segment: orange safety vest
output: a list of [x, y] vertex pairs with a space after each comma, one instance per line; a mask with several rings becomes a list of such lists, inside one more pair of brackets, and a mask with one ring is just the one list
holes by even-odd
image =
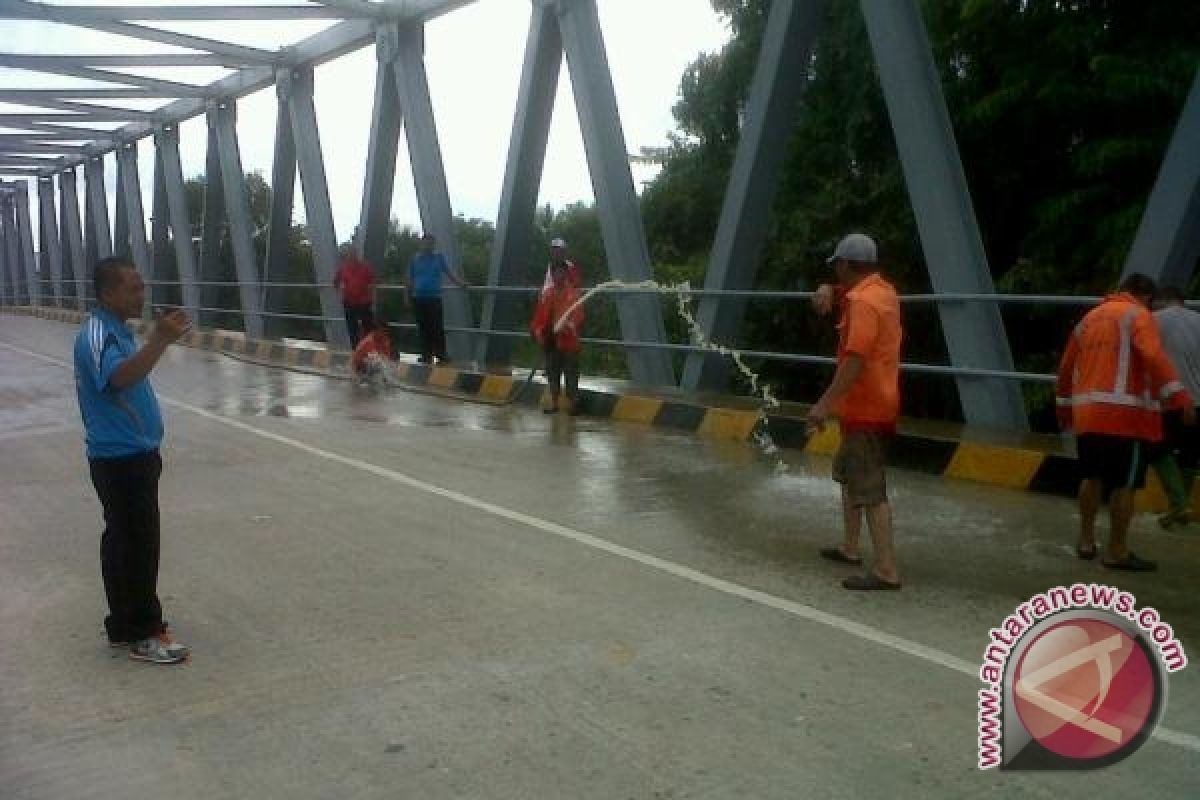
[[1056, 404], [1070, 409], [1072, 429], [1077, 433], [1099, 433], [1155, 441], [1162, 439], [1161, 412], [1165, 401], [1168, 406], [1183, 408], [1192, 402], [1162, 346], [1154, 316], [1129, 293], [1108, 295], [1101, 304], [1087, 314], [1074, 329], [1059, 367], [1056, 388]]
[[576, 306], [563, 323], [562, 327], [556, 332], [552, 328], [581, 295], [569, 282], [562, 287], [558, 289], [552, 285], [541, 292], [530, 326], [530, 330], [538, 344], [544, 348], [552, 342], [555, 349], [568, 353], [578, 353], [581, 349], [580, 336], [584, 320], [583, 305]]

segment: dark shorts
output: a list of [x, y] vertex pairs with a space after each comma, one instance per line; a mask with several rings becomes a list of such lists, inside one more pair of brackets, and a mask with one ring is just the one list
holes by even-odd
[[890, 437], [883, 434], [871, 432], [844, 432], [832, 465], [832, 478], [843, 485], [844, 492], [851, 505], [856, 507], [877, 505], [887, 502], [886, 479], [885, 474], [887, 445]]
[[1105, 434], [1080, 434], [1077, 438], [1077, 453], [1081, 478], [1101, 480], [1105, 495], [1116, 489], [1140, 489], [1144, 487], [1147, 468], [1149, 462], [1151, 445], [1142, 440]]
[[1179, 467], [1185, 470], [1195, 470], [1200, 464], [1200, 425], [1188, 426], [1184, 424], [1181, 410], [1171, 410], [1163, 414], [1164, 440], [1158, 447], [1158, 455], [1172, 455]]

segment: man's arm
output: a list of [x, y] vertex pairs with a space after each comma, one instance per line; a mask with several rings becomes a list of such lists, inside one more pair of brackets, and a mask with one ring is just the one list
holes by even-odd
[[1074, 372], [1079, 350], [1078, 339], [1078, 327], [1069, 337], [1067, 346], [1059, 365], [1055, 387], [1056, 417], [1060, 429], [1067, 430], [1071, 428], [1072, 422], [1072, 408], [1070, 400], [1073, 393]]
[[816, 404], [811, 407], [806, 418], [807, 425], [810, 430], [821, 430], [831, 415], [834, 404], [849, 391], [861, 374], [864, 366], [864, 360], [862, 356], [856, 353], [849, 353], [838, 366], [831, 384]]
[[135, 354], [123, 362], [113, 373], [109, 380], [110, 384], [117, 389], [124, 389], [147, 377], [156, 365], [168, 346], [179, 339], [190, 327], [190, 321], [183, 311], [177, 310], [159, 317], [145, 345]]
[[467, 288], [468, 284], [451, 270], [446, 259], [443, 256], [442, 261], [442, 271], [452, 282], [460, 288]]

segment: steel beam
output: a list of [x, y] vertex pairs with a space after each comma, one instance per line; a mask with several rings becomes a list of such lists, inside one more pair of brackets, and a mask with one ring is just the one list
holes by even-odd
[[66, 155], [83, 155], [88, 151], [88, 147], [81, 144], [46, 143], [29, 141], [23, 142], [0, 139], [0, 152], [18, 154], [44, 154], [61, 156]]
[[86, 210], [88, 218], [87, 231], [91, 240], [91, 251], [88, 258], [90, 268], [96, 261], [111, 256], [113, 252], [111, 228], [109, 218], [105, 185], [105, 168], [103, 155], [87, 159], [84, 166], [85, 172]]
[[87, 280], [91, 271], [85, 257], [82, 225], [76, 183], [76, 171], [71, 169], [59, 174], [58, 181], [60, 196], [59, 210], [60, 216], [60, 230], [63, 238], [61, 251], [64, 257], [64, 276], [70, 295], [75, 299], [77, 310], [86, 309], [86, 299], [92, 291], [88, 283], [72, 282]]
[[135, 119], [143, 119], [146, 115], [119, 113], [102, 112], [76, 113], [31, 112], [15, 113], [0, 113], [0, 126], [7, 127], [22, 127], [29, 123], [44, 123], [61, 124], [107, 122], [125, 122]]
[[152, 264], [146, 236], [144, 211], [137, 159], [138, 155], [136, 142], [130, 142], [118, 149], [117, 158], [120, 166], [118, 191], [124, 197], [125, 225], [128, 251], [139, 273], [148, 281], [153, 279]]
[[[206, 173], [200, 254], [199, 281], [206, 282], [226, 278], [222, 275], [220, 256], [226, 216], [220, 154], [217, 139], [215, 114], [211, 112], [206, 116], [207, 130]], [[205, 285], [200, 288], [200, 305], [213, 308], [218, 294], [216, 287]], [[172, 213], [173, 224], [176, 219]], [[179, 228], [173, 228], [177, 234]]]
[[210, 92], [204, 87], [157, 78], [151, 78], [121, 72], [46, 62], [39, 65], [25, 60], [30, 57], [4, 55], [0, 55], [0, 66], [19, 68], [30, 71], [125, 85], [161, 92], [168, 96], [185, 98], [192, 97], [201, 98], [209, 96]]
[[[339, 19], [356, 15], [352, 8], [337, 9], [311, 5], [211, 5], [152, 6], [148, 5], [69, 6], [72, 18], [81, 21], [195, 21], [323, 19]], [[0, 18], [28, 18], [32, 16], [31, 12], [9, 10], [0, 5]], [[356, 16], [370, 16], [361, 12]]]
[[363, 258], [378, 270], [382, 265], [386, 252], [402, 115], [398, 102], [395, 74], [395, 64], [399, 48], [397, 27], [393, 25], [380, 26], [376, 46], [377, 65], [373, 105], [359, 226], [357, 246]]
[[[196, 282], [196, 267], [191, 222], [188, 209], [179, 152], [179, 139], [178, 128], [173, 125], [163, 125], [156, 134], [155, 143], [158, 157], [162, 164], [162, 175], [166, 197], [169, 224], [174, 248], [178, 279], [181, 283], [181, 297], [184, 306], [193, 320], [197, 319], [200, 296]], [[205, 232], [207, 236], [208, 227], [206, 219]], [[209, 211], [206, 201], [205, 215]]]
[[[421, 24], [397, 28], [398, 53], [395, 65], [396, 86], [404, 118], [404, 126], [423, 229], [432, 232], [437, 238], [439, 249], [452, 269], [461, 274], [462, 266], [454, 224], [454, 219], [424, 63], [424, 33]], [[473, 314], [466, 292], [452, 287], [443, 293], [444, 315], [449, 326], [473, 328]], [[469, 361], [473, 355], [471, 335], [458, 333], [447, 335], [447, 352], [455, 361]]]
[[0, 203], [0, 209], [3, 215], [2, 223], [4, 238], [4, 250], [5, 260], [10, 280], [10, 284], [13, 288], [13, 303], [19, 305], [29, 305], [29, 294], [22, 268], [20, 256], [19, 238], [16, 221], [16, 202], [13, 194], [5, 194]]
[[[267, 282], [286, 282], [290, 274], [289, 260], [294, 204], [294, 193], [297, 171], [297, 158], [287, 97], [278, 97], [272, 172], [272, 193], [264, 274]], [[262, 305], [265, 311], [284, 310], [274, 308], [277, 293], [264, 286], [260, 291]], [[269, 335], [272, 328], [272, 317], [266, 317], [264, 325]]]
[[1149, 275], [1161, 285], [1177, 287], [1186, 292], [1200, 256], [1200, 68], [1198, 70], [1148, 201], [1121, 277], [1137, 272]]
[[[994, 287], [924, 23], [916, 0], [860, 0], [863, 11], [934, 291], [940, 293], [993, 293]], [[1003, 323], [996, 304], [942, 302], [938, 308], [949, 355], [953, 366], [1012, 371], [1014, 365]], [[957, 384], [964, 417], [969, 424], [1020, 431], [1029, 430], [1021, 389], [1017, 383], [994, 378], [958, 377]]]
[[[533, 261], [532, 240], [538, 193], [541, 181], [563, 54], [562, 41], [556, 14], [551, 5], [534, 3], [532, 10], [504, 179], [488, 275], [488, 284], [500, 286], [515, 284], [520, 280], [522, 266]], [[488, 294], [484, 300], [481, 326], [482, 330], [511, 330], [522, 326], [519, 316], [523, 305], [520, 299], [507, 293]], [[478, 359], [483, 364], [506, 365], [510, 362], [512, 343], [507, 337], [483, 336]]]
[[259, 304], [257, 260], [253, 244], [253, 227], [236, 133], [236, 109], [233, 100], [214, 102], [210, 113], [213, 117], [224, 193], [225, 207], [239, 288], [245, 333], [250, 338], [262, 338], [263, 332], [261, 309]]
[[312, 68], [281, 70], [276, 80], [281, 100], [287, 104], [306, 212], [306, 222], [312, 249], [316, 283], [318, 283], [327, 342], [341, 348], [349, 348], [350, 341], [344, 325], [339, 322], [343, 315], [341, 304], [332, 285], [338, 258], [337, 242], [312, 93]]
[[95, 114], [113, 115], [119, 121], [127, 121], [149, 119], [154, 116], [153, 112], [99, 104], [95, 103], [82, 103], [73, 101], [60, 97], [28, 95], [17, 100], [4, 100], [33, 108], [49, 109], [90, 115]]
[[[627, 157], [627, 149], [607, 59], [595, 0], [561, 0], [556, 6], [600, 221], [611, 277], [634, 283], [653, 278], [640, 210]], [[656, 295], [619, 295], [617, 306], [624, 340], [651, 343], [667, 342], [660, 301]], [[676, 384], [670, 355], [664, 351], [640, 348], [627, 350], [627, 360], [634, 383], [647, 386], [663, 386]]]
[[15, 210], [18, 239], [19, 258], [25, 274], [27, 289], [31, 305], [38, 306], [42, 305], [42, 295], [41, 278], [35, 256], [33, 231], [31, 223], [30, 202], [27, 182], [20, 182], [17, 186], [15, 196]]
[[61, 243], [57, 221], [57, 213], [55, 205], [55, 191], [53, 179], [46, 178], [38, 180], [39, 217], [39, 251], [44, 258], [50, 274], [54, 304], [61, 307], [64, 298], [63, 285], [63, 261]]
[[125, 198], [122, 188], [124, 181], [124, 164], [119, 155], [123, 145], [118, 148], [115, 159], [116, 167], [116, 183], [114, 191], [114, 198], [115, 206], [113, 218], [113, 255], [132, 261], [129, 238], [129, 232]]
[[38, 19], [161, 43], [196, 50], [211, 52], [238, 59], [247, 64], [270, 63], [276, 58], [271, 52], [198, 36], [182, 34], [141, 25], [90, 17], [86, 8], [63, 6], [55, 6], [18, 0], [0, 0], [0, 17]]
[[[807, 66], [824, 19], [826, 0], [777, 0], [772, 3], [745, 112], [745, 119], [706, 272], [705, 290], [744, 290], [753, 288], [790, 135], [798, 120], [799, 102], [807, 85]], [[710, 340], [734, 348], [745, 315], [745, 298], [704, 297], [699, 301], [696, 318], [704, 335]], [[696, 353], [688, 355], [681, 381], [684, 390], [725, 390], [730, 372], [729, 359], [723, 356]]]
[[150, 247], [150, 306], [155, 308], [168, 302], [175, 305], [178, 301], [174, 298], [177, 293], [176, 287], [157, 285], [157, 281], [168, 280], [178, 275], [171, 275], [165, 267], [171, 255], [169, 214], [162, 160], [156, 136], [154, 144]]
[[3, 233], [2, 217], [5, 212], [3, 199], [0, 197], [0, 306], [17, 304], [13, 279], [9, 273], [6, 253], [7, 249]]
[[31, 167], [37, 169], [47, 169], [52, 168], [56, 165], [56, 160], [51, 158], [42, 158], [27, 156], [0, 154], [0, 167], [6, 168], [13, 167]]

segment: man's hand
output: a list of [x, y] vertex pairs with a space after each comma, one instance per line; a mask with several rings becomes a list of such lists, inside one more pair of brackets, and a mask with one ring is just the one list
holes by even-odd
[[812, 299], [813, 308], [819, 316], [825, 316], [829, 314], [833, 311], [835, 296], [835, 287], [830, 284], [822, 284], [817, 289]]
[[160, 313], [156, 318], [154, 328], [151, 336], [158, 340], [165, 345], [174, 343], [191, 329], [191, 321], [184, 311], [177, 309], [164, 314]]
[[830, 416], [830, 403], [823, 397], [809, 409], [806, 419], [806, 431], [810, 436], [823, 431]]

